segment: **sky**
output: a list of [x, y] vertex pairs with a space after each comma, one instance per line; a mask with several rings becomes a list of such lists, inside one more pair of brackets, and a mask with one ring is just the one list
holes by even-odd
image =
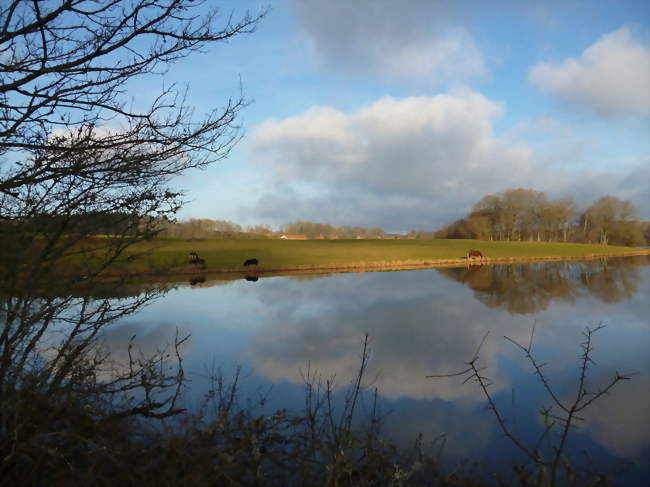
[[192, 171], [174, 182], [187, 191], [187, 202], [178, 217], [229, 220], [245, 225], [268, 224], [275, 228], [290, 221], [305, 220], [341, 225], [378, 226], [388, 231], [432, 230], [464, 215], [485, 195], [521, 187], [543, 191], [551, 198], [572, 196], [583, 206], [606, 194], [634, 202], [642, 219], [650, 220], [650, 1], [551, 0], [543, 1], [327, 0], [271, 0], [267, 2], [241, 0], [218, 3], [225, 16], [270, 9], [254, 33], [212, 47], [173, 66], [162, 81], [189, 85], [189, 100], [198, 115], [238, 94], [240, 83], [250, 104], [240, 113], [244, 136], [228, 158], [202, 171]]

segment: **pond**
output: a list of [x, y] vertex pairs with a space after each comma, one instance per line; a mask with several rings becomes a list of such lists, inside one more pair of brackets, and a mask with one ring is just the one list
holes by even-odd
[[[410, 444], [422, 433], [423, 443], [435, 448], [449, 463], [469, 459], [495, 471], [525, 460], [514, 444], [505, 439], [479, 385], [465, 376], [426, 378], [465, 370], [484, 338], [477, 363], [492, 384], [488, 389], [509, 428], [524, 444], [533, 445], [545, 428], [540, 410], [553, 404], [522, 350], [509, 340], [528, 346], [533, 332], [532, 351], [559, 400], [570, 402], [575, 396], [585, 329], [605, 325], [593, 335], [587, 390], [597, 392], [618, 373], [632, 375], [581, 413], [578, 428], [569, 437], [568, 451], [574, 461], [609, 474], [629, 485], [648, 482], [650, 379], [650, 259], [641, 257], [579, 262], [560, 262], [348, 274], [249, 278], [236, 280], [195, 278], [172, 289], [160, 299], [106, 331], [105, 342], [119, 357], [133, 334], [144, 352], [155, 350], [172, 340], [177, 329], [192, 336], [183, 349], [184, 367], [191, 381], [186, 401], [198, 403], [209, 388], [209, 372], [217, 367], [225, 377], [233, 376], [238, 365], [242, 368], [241, 397], [267, 396], [266, 411], [280, 409], [299, 410], [305, 405], [305, 371], [334, 381], [340, 392], [357, 374], [366, 332], [369, 338], [370, 356], [365, 383], [378, 391], [378, 404], [385, 416], [383, 432], [400, 446]], [[554, 429], [544, 441], [558, 442]]]

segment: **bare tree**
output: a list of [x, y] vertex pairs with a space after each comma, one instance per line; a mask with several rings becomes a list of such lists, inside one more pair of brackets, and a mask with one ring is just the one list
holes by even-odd
[[[201, 117], [186, 103], [187, 87], [163, 86], [151, 103], [129, 98], [132, 81], [166, 73], [175, 62], [213, 45], [253, 31], [264, 13], [223, 16], [207, 2], [184, 0], [11, 0], [0, 4], [0, 431], [2, 456], [9, 455], [9, 466], [29, 437], [20, 429], [26, 394], [39, 390], [55, 401], [58, 393], [81, 390], [112, 394], [141, 387], [145, 392], [180, 384], [182, 370], [171, 376], [153, 373], [162, 356], [132, 360], [130, 370], [108, 381], [96, 379], [97, 365], [110, 363], [96, 342], [104, 326], [134, 311], [161, 292], [155, 289], [127, 305], [88, 296], [95, 283], [119, 260], [128, 259], [123, 250], [156, 234], [160, 220], [172, 218], [182, 203], [183, 194], [171, 188], [171, 178], [191, 168], [202, 168], [226, 157], [241, 135], [236, 116], [247, 103], [241, 91]], [[138, 405], [130, 405], [120, 413], [155, 415], [175, 412], [173, 401], [154, 399], [147, 393]], [[65, 332], [59, 336], [51, 332], [59, 327]]]
[[631, 202], [611, 196], [603, 196], [576, 216], [577, 205], [571, 197], [549, 200], [544, 193], [530, 189], [519, 188], [485, 196], [473, 206], [467, 218], [458, 220], [449, 224], [436, 234], [444, 238], [472, 238], [496, 240], [578, 241], [631, 246], [643, 245], [645, 241], [641, 224], [637, 219], [637, 210]]
[[[612, 196], [603, 196], [589, 206], [582, 215], [583, 229], [588, 239], [591, 233], [600, 244], [607, 245], [611, 243], [621, 243], [627, 245], [639, 245], [643, 243], [639, 225], [637, 221], [637, 211], [634, 205], [629, 201]], [[614, 242], [611, 241], [614, 236]]]
[[575, 204], [572, 198], [566, 198], [557, 200], [550, 200], [542, 199], [533, 209], [533, 213], [535, 217], [535, 229], [537, 233], [537, 240], [560, 241], [567, 242], [568, 236], [569, 226], [575, 212]]
[[[185, 102], [186, 90], [165, 86], [150, 105], [142, 107], [128, 97], [128, 83], [145, 75], [164, 74], [172, 63], [213, 43], [226, 41], [239, 34], [252, 32], [261, 16], [245, 15], [237, 22], [230, 16], [217, 28], [218, 10], [209, 11], [204, 3], [181, 0], [95, 1], [73, 0], [34, 2], [14, 0], [0, 9], [0, 212], [3, 254], [13, 261], [30, 262], [41, 270], [43, 261], [59, 261], [79, 239], [96, 233], [97, 215], [112, 215], [113, 229], [109, 255], [120, 255], [124, 245], [156, 232], [155, 221], [173, 216], [181, 204], [182, 194], [169, 187], [170, 178], [188, 169], [204, 167], [227, 156], [240, 136], [237, 114], [247, 104], [241, 93], [199, 118]], [[34, 232], [45, 232], [49, 238], [33, 240]]]

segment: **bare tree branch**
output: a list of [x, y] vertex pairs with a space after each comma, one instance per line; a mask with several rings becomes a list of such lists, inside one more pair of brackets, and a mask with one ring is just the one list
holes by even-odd
[[[163, 86], [151, 102], [134, 101], [128, 92], [133, 82], [166, 73], [177, 61], [243, 34], [252, 33], [266, 12], [221, 15], [212, 2], [185, 0], [11, 0], [0, 2], [0, 452], [17, 452], [30, 441], [19, 425], [29, 423], [28, 399], [36, 390], [63, 405], [71, 395], [84, 401], [110, 401], [115, 418], [138, 416], [162, 418], [181, 412], [178, 402], [185, 381], [181, 348], [186, 339], [177, 335], [169, 350], [159, 350], [147, 358], [130, 345], [128, 367], [118, 365], [101, 345], [104, 329], [167, 291], [165, 287], [146, 289], [139, 297], [121, 301], [93, 294], [98, 283], [113, 291], [126, 283], [126, 277], [107, 282], [107, 273], [117, 265], [128, 262], [143, 249], [127, 253], [136, 243], [152, 238], [160, 229], [160, 222], [173, 217], [183, 202], [183, 193], [171, 187], [171, 179], [189, 169], [201, 168], [227, 157], [242, 135], [237, 116], [248, 103], [242, 90], [200, 115], [187, 102], [187, 87]], [[126, 399], [131, 391], [141, 391], [141, 398], [130, 402]]]

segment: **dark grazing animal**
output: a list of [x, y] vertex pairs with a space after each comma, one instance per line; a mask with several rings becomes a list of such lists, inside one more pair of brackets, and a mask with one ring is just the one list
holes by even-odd
[[467, 253], [467, 260], [475, 258], [483, 259], [484, 257], [481, 251], [477, 250], [469, 250]]
[[258, 276], [251, 275], [247, 275], [246, 277], [245, 275], [245, 280], [251, 282], [257, 282], [259, 278]]
[[243, 266], [259, 265], [258, 259], [252, 258], [254, 259], [248, 259], [244, 262]]
[[201, 264], [205, 264], [205, 260], [199, 257], [197, 253], [195, 252], [190, 252], [188, 255], [188, 260], [190, 264], [198, 265]]

